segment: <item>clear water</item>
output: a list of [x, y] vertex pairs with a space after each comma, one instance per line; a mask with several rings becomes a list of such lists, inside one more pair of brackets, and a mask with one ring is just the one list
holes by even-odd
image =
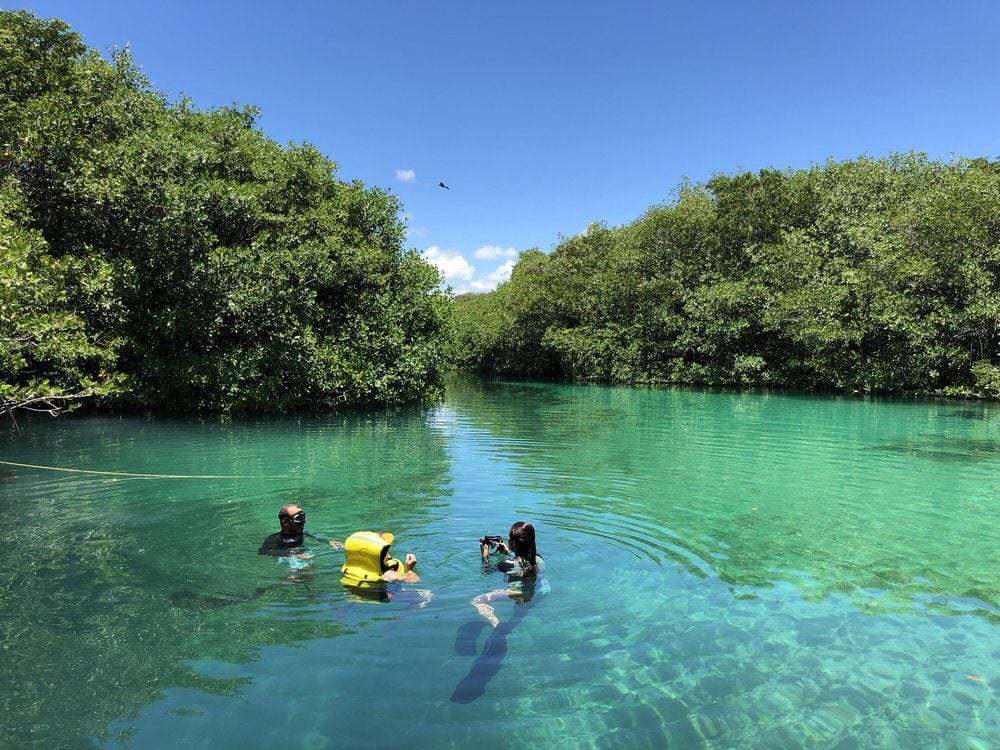
[[[3, 461], [97, 471], [238, 478], [140, 478], [0, 466], [0, 745], [60, 747], [520, 747], [849, 748], [894, 747], [986, 748], [1000, 746], [1000, 416], [997, 406], [458, 382], [440, 407], [409, 412], [223, 423], [133, 418], [37, 419], [24, 437], [0, 440]], [[338, 583], [342, 553], [324, 547], [300, 570], [255, 553], [262, 538], [276, 529], [276, 510], [290, 500], [304, 505], [312, 533], [337, 537], [368, 528], [396, 532], [395, 552], [416, 552], [430, 604], [410, 590], [385, 603], [355, 600]], [[526, 605], [498, 604], [501, 629], [478, 631], [470, 599], [500, 584], [479, 569], [477, 538], [522, 518], [535, 523], [552, 591]]]

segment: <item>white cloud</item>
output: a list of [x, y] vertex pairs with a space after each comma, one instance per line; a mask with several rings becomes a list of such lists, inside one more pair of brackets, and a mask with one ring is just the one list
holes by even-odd
[[415, 171], [411, 169], [395, 169], [395, 176], [398, 181], [405, 183], [412, 183], [415, 179]]
[[516, 258], [520, 252], [511, 247], [505, 249], [499, 246], [493, 246], [487, 245], [476, 249], [473, 254], [476, 259], [483, 259]]
[[442, 251], [439, 247], [433, 246], [421, 252], [421, 257], [438, 268], [442, 275], [445, 282], [452, 282], [459, 281], [470, 282], [474, 277], [475, 269], [461, 254]]
[[[517, 252], [512, 250], [500, 250], [504, 256], [513, 253], [513, 257], [509, 257], [502, 264], [491, 271], [477, 272], [477, 268], [469, 263], [463, 254], [457, 251], [445, 251], [435, 245], [424, 250], [420, 255], [423, 259], [437, 268], [442, 276], [442, 288], [451, 287], [453, 293], [458, 295], [470, 292], [488, 292], [493, 290], [500, 284], [508, 280], [516, 263]], [[476, 251], [478, 257], [483, 248]]]
[[504, 263], [492, 272], [481, 276], [472, 281], [471, 285], [474, 290], [481, 292], [490, 291], [494, 289], [500, 284], [510, 279], [511, 274], [515, 263], [515, 259], [509, 259]]

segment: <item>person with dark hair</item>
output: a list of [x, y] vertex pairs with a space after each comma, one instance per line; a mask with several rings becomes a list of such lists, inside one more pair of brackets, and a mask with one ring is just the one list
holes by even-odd
[[[481, 653], [466, 676], [455, 688], [450, 701], [458, 703], [470, 703], [483, 695], [488, 683], [498, 672], [507, 653], [507, 637], [535, 603], [531, 601], [535, 595], [547, 593], [548, 586], [543, 577], [545, 563], [536, 548], [534, 527], [525, 521], [512, 524], [506, 544], [500, 537], [485, 537], [479, 541], [484, 572], [503, 572], [506, 577], [506, 586], [476, 597], [469, 602], [486, 621], [478, 618], [461, 626], [456, 637], [455, 650], [459, 655], [475, 655], [478, 635], [488, 622], [493, 627]], [[493, 609], [493, 602], [507, 598], [512, 599], [516, 605], [513, 614], [502, 623]], [[509, 556], [493, 565], [489, 556], [495, 552]]]
[[[512, 599], [518, 604], [523, 604], [530, 600], [534, 594], [545, 568], [544, 560], [537, 552], [534, 527], [528, 522], [518, 521], [511, 526], [506, 544], [497, 538], [493, 546], [487, 537], [480, 541], [480, 549], [485, 572], [499, 571], [505, 574], [507, 586], [475, 597], [471, 602], [474, 608], [495, 628], [500, 624], [491, 603], [506, 598]], [[509, 556], [493, 565], [490, 558], [494, 552]]]
[[490, 603], [505, 597], [513, 599], [519, 604], [531, 599], [538, 579], [544, 571], [544, 560], [537, 553], [534, 528], [531, 523], [519, 521], [511, 526], [506, 544], [501, 540], [496, 542], [495, 551], [512, 557], [501, 560], [494, 566], [490, 563], [491, 545], [486, 541], [481, 539], [480, 546], [484, 569], [488, 571], [496, 570], [505, 574], [507, 578], [507, 587], [477, 596], [471, 602], [474, 608], [495, 628], [500, 623]]
[[295, 504], [286, 504], [279, 510], [278, 515], [281, 530], [264, 539], [258, 551], [259, 555], [271, 555], [289, 559], [289, 561], [306, 561], [313, 555], [307, 549], [305, 541], [307, 537], [318, 542], [328, 544], [335, 549], [342, 549], [343, 545], [339, 541], [320, 538], [313, 535], [305, 530], [305, 521], [306, 515], [303, 509]]

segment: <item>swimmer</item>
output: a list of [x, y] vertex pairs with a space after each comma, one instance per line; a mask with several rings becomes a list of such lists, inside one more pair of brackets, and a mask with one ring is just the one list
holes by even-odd
[[523, 603], [530, 599], [534, 592], [535, 585], [544, 572], [545, 564], [541, 556], [537, 554], [534, 527], [528, 522], [516, 522], [511, 527], [506, 545], [502, 540], [497, 542], [495, 551], [514, 557], [502, 560], [493, 567], [490, 562], [490, 545], [485, 541], [480, 542], [483, 565], [486, 570], [498, 570], [507, 576], [507, 587], [477, 596], [470, 603], [495, 629], [500, 623], [491, 603], [505, 597], [514, 599], [516, 603]]
[[[467, 704], [484, 695], [488, 683], [498, 673], [507, 654], [507, 638], [536, 602], [532, 600], [534, 593], [545, 594], [548, 586], [542, 577], [545, 562], [536, 552], [534, 527], [529, 523], [517, 522], [511, 527], [506, 545], [501, 539], [495, 542], [497, 552], [515, 557], [502, 560], [495, 566], [490, 563], [490, 538], [484, 537], [480, 544], [484, 570], [490, 572], [496, 570], [506, 574], [507, 586], [476, 597], [470, 603], [487, 622], [477, 618], [461, 626], [456, 636], [455, 651], [460, 655], [475, 655], [477, 635], [488, 623], [492, 628], [481, 653], [472, 665], [467, 675], [459, 682], [450, 698], [451, 702]], [[513, 599], [516, 605], [510, 617], [501, 623], [491, 603], [507, 598]]]
[[281, 530], [264, 539], [258, 551], [258, 555], [270, 555], [301, 560], [306, 560], [312, 557], [305, 545], [305, 537], [309, 538], [319, 542], [328, 544], [335, 549], [342, 549], [344, 545], [340, 541], [324, 539], [305, 531], [305, 513], [302, 508], [294, 504], [286, 504], [279, 510], [278, 515]]
[[395, 600], [410, 603], [409, 609], [426, 607], [432, 597], [431, 592], [423, 589], [406, 588], [406, 584], [418, 583], [421, 579], [415, 570], [417, 558], [409, 552], [402, 561], [393, 558], [390, 548], [395, 536], [391, 533], [366, 531], [352, 534], [345, 541], [345, 561], [341, 571], [341, 584], [347, 588], [350, 601], [356, 598], [372, 601], [386, 602]]

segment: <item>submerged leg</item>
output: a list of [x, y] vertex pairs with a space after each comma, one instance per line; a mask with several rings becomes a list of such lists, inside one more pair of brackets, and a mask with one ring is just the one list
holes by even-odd
[[482, 594], [472, 599], [470, 603], [482, 617], [484, 617], [494, 629], [499, 625], [499, 621], [491, 604], [492, 602], [505, 597], [506, 591], [501, 589]]

